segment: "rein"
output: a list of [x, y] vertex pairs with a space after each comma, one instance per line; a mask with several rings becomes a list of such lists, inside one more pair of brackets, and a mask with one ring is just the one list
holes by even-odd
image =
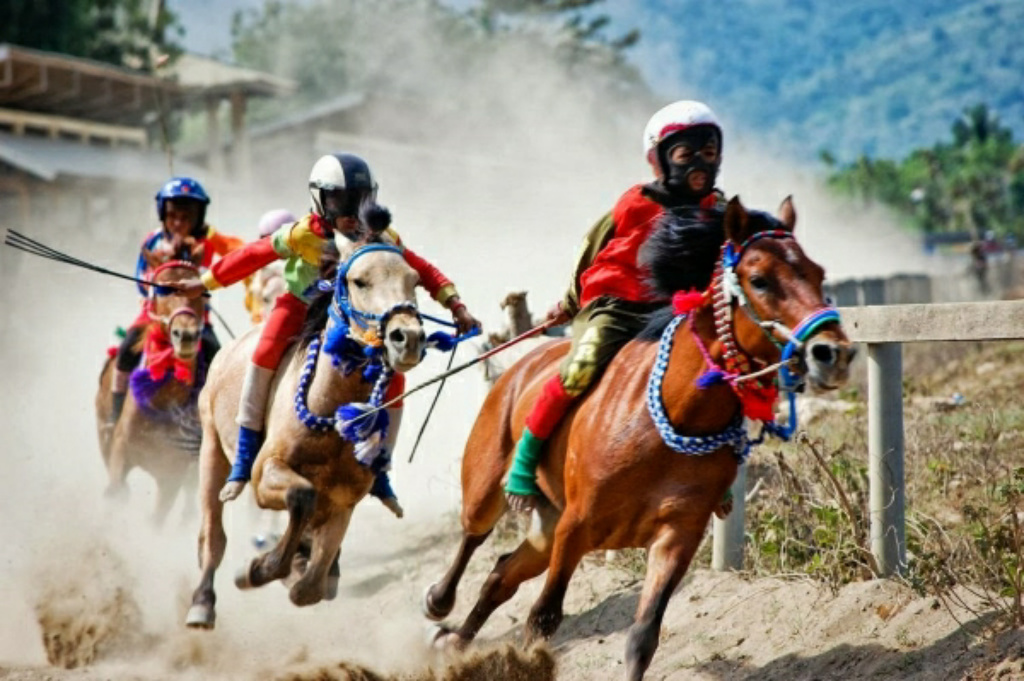
[[[690, 455], [704, 455], [731, 444], [741, 464], [747, 458], [751, 446], [762, 443], [766, 433], [787, 441], [797, 429], [795, 393], [802, 385], [802, 377], [791, 371], [806, 341], [825, 324], [839, 321], [839, 314], [834, 307], [824, 307], [810, 314], [792, 329], [776, 320], [762, 321], [745, 295], [735, 270], [745, 250], [754, 242], [763, 238], [794, 238], [790, 232], [782, 230], [768, 230], [753, 234], [737, 249], [728, 241], [724, 244], [711, 286], [716, 335], [723, 347], [724, 370], [714, 363], [706, 346], [697, 333], [690, 316], [690, 330], [709, 370], [696, 380], [699, 387], [704, 388], [719, 382], [726, 382], [743, 402], [745, 388], [737, 384], [754, 380], [756, 386], [751, 391], [760, 391], [759, 398], [771, 394], [773, 403], [776, 386], [787, 394], [789, 405], [789, 423], [784, 425], [776, 424], [773, 416], [762, 418], [763, 430], [756, 440], [749, 440], [743, 421], [742, 409], [723, 432], [708, 436], [686, 436], [677, 432], [668, 417], [661, 396], [661, 390], [676, 330], [692, 310], [678, 310], [675, 317], [662, 334], [654, 366], [649, 380], [646, 399], [648, 410], [665, 444], [675, 451]], [[742, 352], [735, 337], [732, 301], [763, 330], [781, 351], [780, 361], [754, 370], [748, 356]], [[786, 339], [785, 345], [779, 342], [772, 333], [777, 333]], [[769, 379], [777, 374], [777, 381]]]

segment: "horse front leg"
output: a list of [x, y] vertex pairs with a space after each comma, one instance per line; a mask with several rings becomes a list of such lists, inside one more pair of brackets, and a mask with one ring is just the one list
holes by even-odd
[[514, 596], [520, 584], [541, 574], [548, 566], [552, 552], [553, 538], [560, 513], [547, 502], [542, 502], [535, 508], [530, 529], [526, 537], [512, 553], [501, 556], [481, 588], [477, 602], [459, 629], [441, 631], [436, 640], [438, 644], [460, 648], [465, 647], [476, 635], [496, 608]]
[[286, 529], [273, 549], [253, 559], [250, 564], [236, 575], [235, 582], [239, 589], [255, 588], [285, 577], [290, 573], [292, 561], [314, 512], [317, 495], [311, 482], [297, 473], [280, 458], [270, 456], [263, 465], [261, 479], [255, 491], [258, 502], [264, 508], [286, 508], [289, 514], [289, 520]]
[[191, 628], [212, 629], [215, 623], [215, 611], [216, 595], [214, 589], [214, 575], [223, 559], [226, 548], [227, 538], [223, 526], [223, 503], [219, 497], [219, 491], [230, 472], [230, 465], [221, 447], [216, 431], [212, 429], [206, 429], [203, 436], [199, 467], [200, 502], [202, 517], [202, 523], [199, 538], [199, 561], [202, 572], [200, 582], [193, 594], [192, 603], [186, 617], [186, 626]]
[[457, 588], [471, 557], [476, 550], [487, 538], [491, 534], [491, 529], [481, 535], [475, 535], [464, 532], [456, 557], [449, 569], [439, 582], [432, 584], [424, 594], [422, 605], [422, 611], [427, 618], [434, 621], [441, 621], [453, 610], [456, 600]]
[[563, 618], [563, 609], [564, 597], [570, 580], [575, 570], [585, 554], [593, 548], [588, 542], [583, 521], [577, 517], [575, 509], [569, 507], [555, 530], [554, 540], [546, 583], [528, 618], [525, 633], [527, 644], [538, 638], [550, 638], [558, 628]]
[[648, 564], [643, 588], [634, 623], [629, 629], [626, 652], [627, 673], [626, 678], [630, 681], [641, 681], [658, 646], [662, 621], [670, 598], [686, 572], [702, 537], [703, 531], [677, 531], [666, 526], [650, 547], [648, 553]]
[[348, 527], [353, 511], [352, 507], [341, 509], [335, 513], [324, 523], [311, 531], [312, 543], [310, 558], [304, 573], [292, 586], [289, 592], [290, 600], [297, 606], [312, 605], [325, 598], [327, 587], [327, 577], [340, 556], [340, 546]]
[[108, 484], [103, 496], [110, 499], [125, 499], [128, 495], [128, 489], [126, 483], [126, 478], [130, 469], [129, 460], [129, 443], [131, 439], [132, 431], [130, 420], [133, 414], [130, 406], [126, 406], [126, 413], [122, 414], [121, 422], [115, 428], [111, 436], [109, 455], [106, 460], [108, 477]]

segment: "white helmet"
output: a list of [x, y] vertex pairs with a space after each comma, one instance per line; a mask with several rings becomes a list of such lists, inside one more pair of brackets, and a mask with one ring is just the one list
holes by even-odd
[[644, 152], [646, 158], [652, 164], [658, 164], [657, 152], [658, 146], [666, 138], [674, 133], [697, 126], [709, 125], [715, 127], [718, 132], [719, 142], [721, 146], [721, 126], [714, 112], [706, 105], [700, 102], [692, 100], [681, 100], [663, 107], [652, 116], [646, 125], [643, 136]]
[[331, 223], [338, 215], [327, 215], [324, 202], [324, 191], [342, 191], [349, 194], [351, 200], [343, 214], [353, 216], [357, 215], [359, 206], [364, 200], [375, 200], [377, 185], [367, 163], [360, 157], [346, 153], [337, 153], [323, 156], [315, 162], [310, 174], [309, 183], [313, 211]]

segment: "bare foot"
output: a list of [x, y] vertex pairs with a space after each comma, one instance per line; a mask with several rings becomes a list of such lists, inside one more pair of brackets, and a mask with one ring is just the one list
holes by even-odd
[[519, 495], [506, 492], [506, 500], [511, 510], [520, 513], [529, 513], [533, 511], [536, 506], [537, 498], [535, 495]]
[[731, 512], [733, 508], [733, 497], [730, 489], [729, 491], [725, 496], [720, 504], [714, 512], [716, 517], [721, 520], [724, 520]]
[[382, 504], [392, 512], [396, 517], [400, 519], [404, 517], [404, 510], [396, 498], [391, 497], [382, 500]]
[[241, 493], [246, 485], [246, 481], [235, 481], [231, 482], [227, 482], [219, 493], [219, 498], [221, 502], [227, 502], [236, 499]]

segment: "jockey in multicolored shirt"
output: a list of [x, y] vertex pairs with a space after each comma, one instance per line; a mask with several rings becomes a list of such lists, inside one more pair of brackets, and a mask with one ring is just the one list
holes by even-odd
[[[210, 267], [215, 256], [222, 256], [244, 244], [239, 238], [219, 233], [204, 221], [210, 200], [203, 188], [195, 179], [176, 176], [163, 185], [155, 197], [157, 213], [162, 226], [148, 235], [142, 243], [135, 273], [137, 279], [146, 280], [157, 266], [172, 260], [188, 261], [202, 268]], [[138, 365], [142, 352], [136, 349], [146, 329], [152, 321], [150, 314], [152, 296], [157, 294], [155, 288], [139, 284], [138, 288], [144, 299], [141, 312], [128, 329], [117, 351], [112, 385], [113, 407], [108, 425], [116, 424], [124, 405], [130, 374]], [[202, 346], [203, 358], [207, 366], [220, 347], [210, 324], [203, 326]]]
[[[264, 417], [272, 379], [287, 348], [301, 330], [310, 300], [307, 293], [320, 276], [320, 267], [333, 241], [335, 231], [353, 240], [359, 233], [358, 213], [362, 203], [376, 200], [377, 185], [366, 162], [353, 154], [339, 153], [321, 157], [314, 165], [309, 180], [313, 211], [297, 222], [281, 227], [269, 237], [251, 243], [215, 264], [201, 279], [180, 284], [186, 295], [194, 296], [237, 282], [275, 260], [285, 260], [284, 274], [288, 290], [278, 297], [262, 328], [260, 339], [244, 378], [237, 421], [240, 427], [236, 457], [227, 482], [219, 497], [226, 502], [237, 497], [250, 477], [252, 467], [263, 441]], [[462, 303], [452, 282], [435, 267], [403, 246], [405, 260], [419, 275], [421, 283], [435, 300], [449, 309], [460, 333], [480, 325]], [[400, 518], [403, 513], [384, 473], [378, 475], [371, 492]], [[398, 404], [388, 410], [391, 424], [384, 447], [389, 453], [393, 450], [403, 407]], [[390, 383], [385, 401], [404, 393], [404, 378], [397, 373]], [[402, 247], [398, 234], [389, 229], [385, 237]]]
[[527, 418], [504, 489], [510, 506], [517, 511], [530, 511], [541, 494], [534, 475], [546, 442], [574, 401], [593, 384], [616, 353], [644, 327], [649, 314], [666, 303], [647, 288], [644, 268], [638, 263], [638, 252], [666, 210], [721, 208], [722, 196], [714, 187], [721, 160], [722, 130], [714, 114], [704, 103], [680, 100], [657, 111], [644, 130], [644, 152], [655, 174], [655, 182], [631, 187], [586, 235], [567, 294], [548, 314], [547, 319], [565, 323], [572, 320], [572, 340], [570, 350], [559, 366], [559, 372], [544, 385]]

